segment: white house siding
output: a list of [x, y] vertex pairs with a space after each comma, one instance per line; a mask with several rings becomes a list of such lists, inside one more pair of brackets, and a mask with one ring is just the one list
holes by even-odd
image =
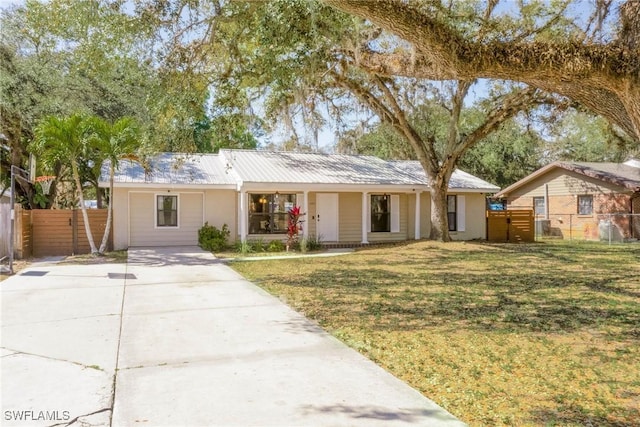
[[[203, 193], [175, 192], [133, 192], [129, 192], [129, 246], [168, 246], [197, 245], [198, 240], [197, 231], [203, 224]], [[156, 214], [155, 199], [156, 195], [178, 195], [178, 227], [156, 227]]]
[[[402, 241], [409, 239], [408, 228], [408, 194], [399, 194], [399, 212], [400, 232], [368, 232], [368, 241], [371, 243], [387, 242]], [[373, 192], [370, 194], [381, 194], [379, 193]]]
[[339, 242], [361, 242], [362, 238], [362, 229], [361, 225], [362, 219], [362, 193], [339, 193]]
[[465, 231], [458, 231], [450, 232], [452, 240], [463, 240], [486, 239], [486, 219], [485, 215], [486, 207], [486, 200], [484, 194], [472, 193], [448, 193], [451, 195], [465, 196]]
[[420, 208], [421, 222], [420, 224], [421, 230], [420, 232], [421, 238], [425, 239], [429, 237], [431, 229], [431, 194], [427, 191], [423, 191], [420, 196], [421, 210]]
[[237, 192], [233, 190], [207, 190], [204, 195], [205, 200], [204, 202], [205, 222], [220, 229], [221, 229], [225, 223], [228, 227], [230, 232], [229, 240], [231, 244], [239, 234], [238, 223], [237, 203], [238, 197]]
[[122, 188], [114, 188], [113, 199], [112, 227], [113, 239], [113, 245], [115, 250], [124, 250], [128, 248], [129, 242], [129, 205], [129, 190]]
[[[307, 227], [308, 229], [309, 236], [316, 237], [317, 232], [316, 225], [316, 220], [315, 216], [316, 208], [316, 192], [309, 192], [308, 195], [309, 199], [308, 204], [308, 212], [305, 213], [303, 227]], [[339, 207], [340, 205], [340, 199], [339, 201]]]

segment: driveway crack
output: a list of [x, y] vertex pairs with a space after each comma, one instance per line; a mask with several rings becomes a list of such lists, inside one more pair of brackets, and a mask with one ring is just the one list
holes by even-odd
[[77, 422], [82, 418], [88, 417], [94, 415], [105, 412], [109, 411], [113, 411], [112, 410], [111, 406], [110, 408], [105, 408], [89, 413], [80, 415], [66, 422], [53, 424], [47, 427], [55, 427], [62, 426], [66, 427], [76, 423]]

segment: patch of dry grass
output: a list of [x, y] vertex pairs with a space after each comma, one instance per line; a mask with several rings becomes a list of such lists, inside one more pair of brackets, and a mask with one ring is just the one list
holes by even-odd
[[365, 250], [338, 258], [317, 258], [232, 264], [238, 271], [322, 325], [325, 329], [395, 374], [470, 425], [564, 425], [633, 426], [640, 418], [640, 247], [562, 242], [510, 245], [420, 242], [398, 247]]
[[115, 263], [126, 263], [127, 261], [128, 252], [126, 250], [117, 251], [107, 252], [103, 254], [99, 255], [85, 254], [68, 256], [64, 258], [61, 262], [63, 264], [92, 264]]

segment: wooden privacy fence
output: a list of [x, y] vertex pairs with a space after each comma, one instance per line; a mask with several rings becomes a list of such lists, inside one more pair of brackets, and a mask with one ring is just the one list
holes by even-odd
[[487, 240], [491, 242], [506, 242], [510, 243], [529, 242], [533, 242], [535, 238], [534, 219], [533, 210], [507, 210], [505, 211], [487, 211]]
[[[90, 253], [90, 247], [86, 234], [82, 212], [78, 210], [20, 210], [21, 214], [16, 216], [22, 218], [21, 223], [16, 223], [16, 233], [24, 237], [21, 243], [16, 237], [17, 258], [23, 258], [31, 255], [35, 257], [52, 256], [60, 256]], [[91, 230], [96, 246], [100, 245], [107, 221], [107, 209], [87, 209]], [[112, 231], [108, 243], [108, 250], [112, 249]]]

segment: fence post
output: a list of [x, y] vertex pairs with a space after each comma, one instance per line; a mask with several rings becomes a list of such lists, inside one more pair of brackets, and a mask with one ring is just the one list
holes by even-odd
[[609, 218], [608, 223], [609, 221], [608, 234], [608, 244], [611, 245], [612, 239], [612, 216], [613, 215], [609, 214]]
[[570, 241], [572, 241], [572, 233], [573, 229], [572, 220], [573, 214], [569, 214], [569, 218], [570, 232]]

